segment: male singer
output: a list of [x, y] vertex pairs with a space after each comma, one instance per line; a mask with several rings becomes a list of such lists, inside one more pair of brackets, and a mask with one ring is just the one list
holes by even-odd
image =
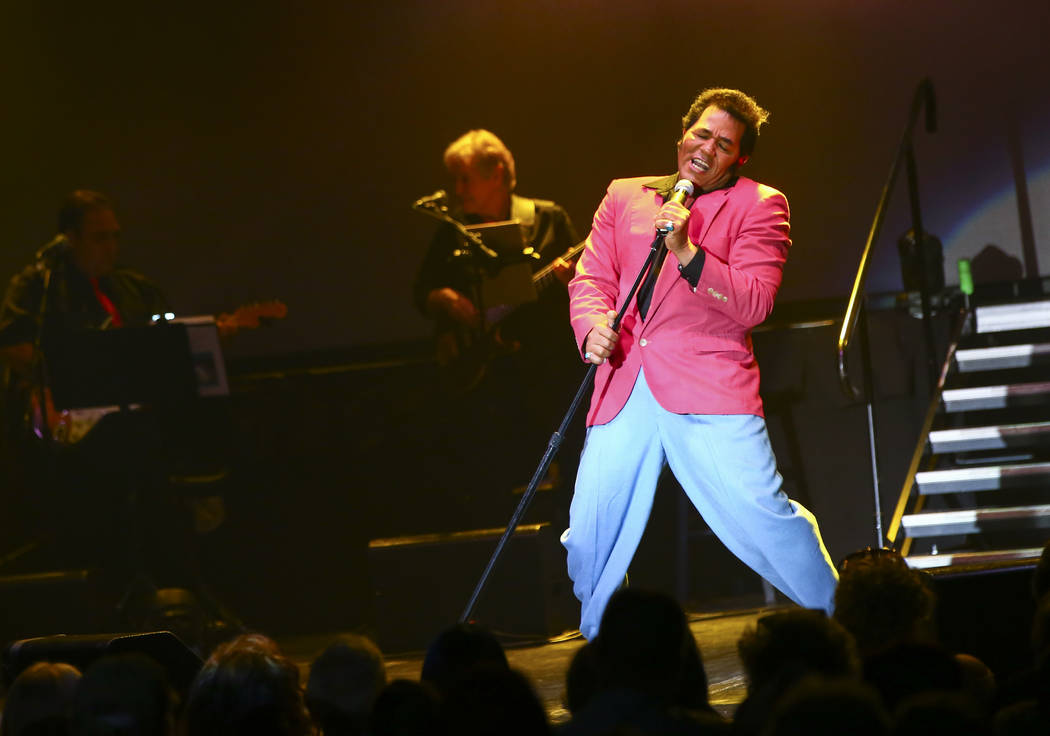
[[[587, 639], [596, 636], [606, 602], [623, 581], [650, 514], [657, 480], [666, 461], [707, 524], [733, 553], [799, 605], [830, 610], [837, 577], [812, 514], [784, 494], [766, 431], [750, 331], [771, 312], [790, 244], [788, 203], [781, 192], [739, 175], [769, 114], [745, 93], [729, 89], [705, 89], [685, 114], [677, 151], [677, 173], [665, 176], [613, 180], [594, 217], [587, 244], [569, 288], [571, 321], [583, 359], [598, 365], [568, 528], [561, 538], [568, 552], [568, 570], [581, 606], [581, 631]], [[609, 327], [643, 264], [658, 228], [668, 231], [651, 276], [625, 310], [618, 333]], [[678, 179], [692, 182], [694, 193], [679, 204], [670, 195]]]

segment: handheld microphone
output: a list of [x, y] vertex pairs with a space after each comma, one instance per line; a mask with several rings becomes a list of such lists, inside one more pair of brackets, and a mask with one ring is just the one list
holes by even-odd
[[438, 190], [431, 194], [423, 197], [415, 201], [412, 205], [413, 209], [432, 205], [433, 204], [444, 205], [448, 195], [444, 189]]
[[669, 200], [670, 201], [683, 205], [686, 199], [691, 196], [694, 190], [694, 186], [692, 182], [685, 179], [677, 181]]
[[[686, 199], [693, 194], [694, 187], [693, 183], [685, 179], [681, 179], [676, 183], [668, 201], [677, 203], [684, 206]], [[657, 227], [657, 231], [665, 235], [671, 232], [673, 228], [668, 220], [665, 225]]]

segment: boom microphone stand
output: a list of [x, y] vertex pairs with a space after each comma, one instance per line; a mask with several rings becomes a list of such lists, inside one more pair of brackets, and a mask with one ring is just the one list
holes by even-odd
[[[57, 483], [54, 442], [49, 421], [48, 400], [49, 378], [42, 345], [52, 289], [52, 277], [59, 260], [68, 249], [70, 243], [62, 233], [37, 250], [34, 256], [34, 268], [40, 275], [41, 287], [41, 297], [36, 309], [34, 332], [30, 355], [28, 403], [19, 428], [36, 435], [40, 441], [39, 454], [34, 453], [31, 472], [41, 488], [48, 494], [52, 493]], [[0, 557], [0, 567], [42, 546], [53, 542], [55, 531], [34, 521], [35, 539]]]
[[470, 257], [476, 279], [475, 292], [476, 303], [481, 321], [480, 329], [483, 335], [485, 330], [485, 310], [482, 302], [481, 273], [483, 263], [496, 263], [499, 259], [499, 254], [484, 244], [480, 235], [467, 229], [464, 224], [453, 217], [445, 204], [447, 196], [443, 190], [439, 190], [433, 194], [418, 200], [412, 205], [412, 209], [450, 225], [467, 241], [467, 247], [453, 252], [453, 258]]
[[[552, 434], [545, 452], [531, 480], [485, 568], [458, 623], [465, 623], [470, 619], [506, 544], [530, 505], [539, 485], [560, 447], [569, 424], [574, 417], [585, 393], [590, 389], [598, 366], [591, 363], [568, 409], [556, 431]], [[651, 245], [650, 250], [626, 298], [622, 304], [612, 324], [612, 330], [618, 330], [624, 314], [631, 303], [640, 285], [652, 266], [658, 252], [665, 252], [663, 246], [665, 238], [669, 231], [659, 230]]]

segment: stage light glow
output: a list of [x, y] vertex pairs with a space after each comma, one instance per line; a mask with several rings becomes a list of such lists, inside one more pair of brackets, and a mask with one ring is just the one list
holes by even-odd
[[[988, 198], [966, 218], [960, 221], [944, 240], [946, 284], [958, 284], [956, 262], [962, 258], [973, 258], [989, 245], [994, 245], [1023, 263], [1022, 240], [1015, 188], [1010, 184]], [[1036, 246], [1040, 273], [1050, 272], [1050, 209], [1044, 205], [1050, 201], [1050, 161], [1028, 176], [1028, 198], [1031, 210], [1033, 235]], [[1031, 278], [1037, 274], [1024, 274]]]

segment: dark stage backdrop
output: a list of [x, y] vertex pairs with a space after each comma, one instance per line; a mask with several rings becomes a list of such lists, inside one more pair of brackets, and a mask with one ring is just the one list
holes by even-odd
[[[213, 312], [257, 298], [283, 298], [291, 311], [280, 328], [243, 336], [233, 350], [253, 354], [354, 346], [423, 338], [429, 327], [410, 305], [410, 282], [434, 227], [407, 207], [415, 198], [445, 185], [440, 154], [448, 142], [471, 127], [487, 127], [503, 137], [518, 158], [519, 192], [563, 202], [583, 233], [611, 177], [670, 172], [680, 116], [695, 93], [709, 85], [740, 86], [774, 112], [748, 173], [787, 192], [792, 205], [794, 245], [780, 299], [786, 301], [845, 295], [918, 80], [929, 75], [937, 90], [941, 131], [915, 137], [929, 229], [944, 239], [950, 284], [956, 259], [999, 247], [996, 275], [1031, 276], [1050, 269], [1050, 46], [1050, 7], [1045, 0], [1021, 0], [998, 6], [974, 0], [882, 0], [875, 2], [741, 0], [728, 5], [674, 0], [655, 3], [597, 0], [325, 2], [181, 3], [101, 2], [9, 2], [0, 21], [3, 188], [0, 207], [0, 273], [11, 274], [51, 235], [57, 202], [72, 187], [93, 187], [114, 195], [126, 233], [125, 260], [159, 281], [182, 313]], [[900, 280], [894, 239], [905, 227], [902, 187], [875, 262], [872, 290], [897, 290]], [[1019, 218], [1017, 181], [1026, 203], [1031, 216]]]

